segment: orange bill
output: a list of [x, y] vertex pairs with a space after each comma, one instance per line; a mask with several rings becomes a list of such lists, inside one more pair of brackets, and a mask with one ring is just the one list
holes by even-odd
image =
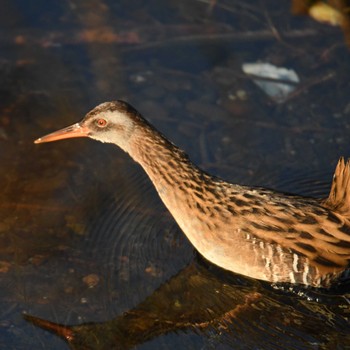
[[69, 138], [84, 137], [88, 137], [89, 135], [89, 129], [86, 127], [80, 125], [80, 123], [77, 123], [72, 125], [54, 132], [39, 138], [34, 141], [35, 144], [55, 141]]

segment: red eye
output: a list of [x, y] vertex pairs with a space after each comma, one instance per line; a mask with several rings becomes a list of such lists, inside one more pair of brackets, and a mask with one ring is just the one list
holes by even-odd
[[105, 127], [107, 125], [107, 121], [105, 119], [101, 118], [97, 120], [96, 119], [96, 123], [98, 127]]

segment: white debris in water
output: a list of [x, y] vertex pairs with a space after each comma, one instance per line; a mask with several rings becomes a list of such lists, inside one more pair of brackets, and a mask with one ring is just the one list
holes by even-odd
[[[259, 86], [266, 94], [278, 103], [284, 102], [290, 93], [294, 91], [296, 87], [296, 84], [300, 81], [298, 76], [294, 70], [281, 67], [277, 67], [269, 63], [244, 63], [242, 66], [244, 73], [249, 74], [256, 76], [253, 80], [255, 84]], [[259, 77], [264, 78], [272, 79], [276, 79], [276, 82], [268, 80], [259, 79]], [[283, 82], [279, 82], [279, 80], [283, 80]], [[291, 84], [288, 83], [290, 80]]]

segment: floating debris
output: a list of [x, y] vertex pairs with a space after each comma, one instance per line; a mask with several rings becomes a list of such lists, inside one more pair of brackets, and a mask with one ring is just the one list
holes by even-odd
[[90, 288], [92, 288], [99, 284], [100, 279], [98, 275], [96, 274], [89, 274], [82, 279], [85, 284]]
[[339, 11], [330, 5], [323, 2], [318, 2], [314, 4], [309, 8], [309, 15], [314, 19], [322, 23], [326, 23], [330, 25], [337, 26], [342, 26], [345, 20], [344, 15]]
[[296, 84], [300, 81], [297, 75], [294, 70], [281, 67], [277, 67], [269, 63], [244, 63], [242, 66], [244, 73], [255, 76], [253, 80], [255, 84], [259, 86], [263, 91], [277, 103], [281, 103], [285, 101], [289, 94], [293, 92], [296, 88]]

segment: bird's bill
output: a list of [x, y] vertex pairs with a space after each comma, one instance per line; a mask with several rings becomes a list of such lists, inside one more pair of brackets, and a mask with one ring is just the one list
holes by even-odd
[[54, 132], [39, 138], [34, 141], [35, 144], [55, 141], [69, 138], [84, 137], [88, 137], [89, 135], [89, 130], [88, 128], [81, 125], [79, 124], [81, 123], [77, 123], [72, 125]]

